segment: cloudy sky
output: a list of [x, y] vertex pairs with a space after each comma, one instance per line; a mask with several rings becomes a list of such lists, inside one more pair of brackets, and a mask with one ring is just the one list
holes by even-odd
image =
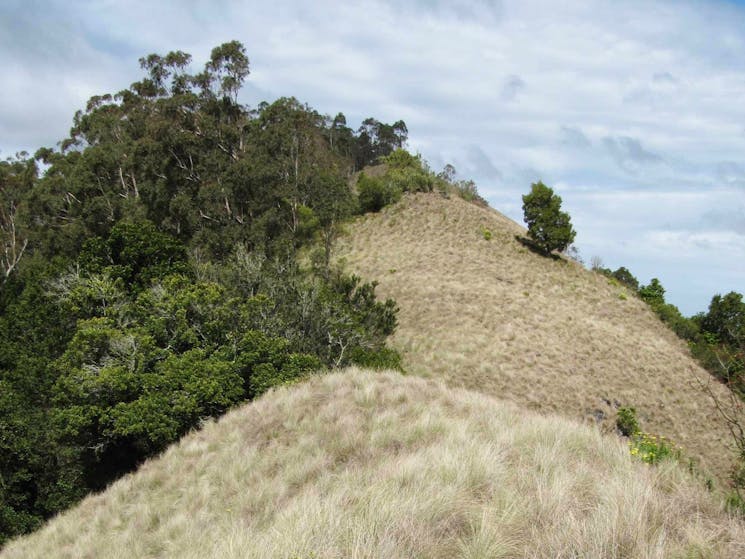
[[344, 113], [353, 127], [369, 115], [387, 122], [404, 119], [410, 131], [409, 148], [422, 154], [434, 169], [453, 163], [460, 178], [473, 178], [491, 205], [521, 223], [521, 196], [539, 178], [560, 194], [578, 232], [576, 244], [586, 262], [598, 255], [607, 267], [626, 266], [645, 283], [658, 276], [667, 290], [667, 299], [688, 315], [706, 309], [712, 294], [745, 290], [745, 6], [738, 2], [500, 1], [333, 1], [133, 0], [1, 0], [0, 5], [0, 157], [55, 144], [67, 134], [74, 113], [92, 95], [121, 90], [141, 76], [137, 59], [146, 54], [182, 50], [194, 55], [194, 68], [200, 67], [215, 45], [234, 39], [245, 43], [252, 69], [241, 100], [250, 105], [292, 94], [325, 114]]

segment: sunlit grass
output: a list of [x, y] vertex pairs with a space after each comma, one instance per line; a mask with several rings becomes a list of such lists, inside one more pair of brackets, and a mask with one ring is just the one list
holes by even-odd
[[723, 479], [728, 464], [727, 435], [707, 398], [694, 387], [693, 375], [706, 375], [691, 359], [684, 345], [633, 295], [572, 263], [537, 257], [514, 239], [523, 229], [494, 211], [432, 195], [406, 196], [401, 204], [353, 223], [340, 251], [350, 270], [380, 281], [378, 293], [398, 299], [401, 323], [393, 342], [403, 353], [409, 376], [353, 370], [320, 377], [273, 392], [190, 435], [156, 459], [46, 525], [40, 532], [9, 544], [0, 558], [278, 557], [289, 558], [510, 557], [567, 558], [745, 557], [745, 533], [742, 523], [726, 514], [718, 500], [674, 460], [659, 460], [661, 439], [633, 441], [631, 448], [612, 432], [619, 406], [634, 406], [644, 428], [674, 440]]
[[584, 557], [588, 558], [739, 557], [745, 537], [742, 525], [726, 515], [705, 490], [671, 462], [652, 468], [632, 458], [622, 440], [558, 417], [544, 417], [474, 392], [450, 389], [437, 382], [391, 373], [373, 373], [351, 370], [280, 389], [189, 436], [137, 472], [117, 482], [102, 495], [89, 497], [79, 506], [56, 519], [38, 533], [8, 545], [2, 558], [205, 558], [397, 558]]
[[[449, 385], [469, 388], [509, 400], [531, 409], [553, 412], [575, 419], [594, 422], [598, 417], [607, 431], [614, 430], [618, 406], [635, 406], [644, 429], [667, 437], [686, 447], [688, 454], [724, 483], [733, 455], [729, 450], [730, 436], [707, 395], [701, 391], [694, 377], [708, 375], [691, 357], [685, 344], [639, 299], [616, 283], [571, 261], [550, 259], [534, 254], [514, 238], [526, 233], [523, 228], [490, 208], [481, 208], [456, 198], [444, 199], [436, 194], [408, 195], [397, 205], [358, 219], [336, 249], [348, 270], [379, 281], [378, 294], [395, 298], [400, 307], [400, 324], [392, 342], [403, 354], [405, 368], [411, 373], [445, 380]], [[488, 241], [483, 237], [485, 229], [491, 233]]]

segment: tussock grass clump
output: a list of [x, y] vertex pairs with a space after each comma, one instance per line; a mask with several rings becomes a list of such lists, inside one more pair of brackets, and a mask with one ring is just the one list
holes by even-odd
[[728, 516], [672, 462], [651, 468], [632, 459], [621, 440], [567, 420], [533, 414], [477, 393], [446, 388], [442, 383], [390, 373], [372, 373], [354, 369], [342, 373], [316, 377], [300, 385], [279, 389], [188, 436], [157, 459], [49, 523], [42, 531], [7, 545], [1, 558], [137, 558], [142, 557], [207, 558], [374, 558], [419, 557], [438, 558], [527, 557], [742, 557], [744, 528]]
[[[406, 195], [401, 201], [377, 214], [364, 216], [350, 226], [338, 249], [349, 270], [369, 280], [378, 280], [380, 297], [394, 297], [399, 307], [398, 328], [391, 342], [403, 355], [403, 366], [409, 373], [446, 380], [448, 385], [468, 388], [515, 402], [520, 406], [592, 422], [599, 420], [608, 431], [614, 431], [618, 407], [633, 405], [646, 429], [684, 446], [687, 454], [721, 482], [726, 481], [731, 463], [730, 436], [708, 395], [701, 390], [695, 379], [710, 376], [691, 356], [687, 347], [638, 297], [619, 297], [617, 285], [571, 261], [541, 257], [520, 244], [526, 230], [492, 209], [433, 194]], [[492, 232], [490, 243], [481, 241], [483, 229]], [[721, 396], [725, 389], [715, 382], [714, 390]], [[385, 273], [395, 267], [396, 275]]]

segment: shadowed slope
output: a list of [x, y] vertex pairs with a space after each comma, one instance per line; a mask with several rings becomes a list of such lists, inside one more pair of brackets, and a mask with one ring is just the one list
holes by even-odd
[[100, 495], [90, 497], [31, 536], [11, 543], [0, 556], [9, 558], [270, 557], [284, 558], [509, 557], [660, 557], [691, 556], [734, 557], [743, 552], [744, 528], [720, 512], [706, 493], [671, 462], [652, 469], [632, 460], [621, 441], [563, 419], [542, 417], [477, 393], [448, 389], [441, 383], [390, 373], [377, 374], [351, 370], [273, 392], [190, 435]]
[[[644, 429], [671, 438], [722, 480], [726, 478], [730, 459], [729, 436], [708, 397], [696, 386], [695, 377], [710, 378], [690, 356], [686, 347], [638, 298], [605, 278], [569, 261], [547, 259], [531, 252], [515, 239], [526, 231], [496, 211], [434, 194], [407, 195], [400, 203], [377, 214], [365, 216], [353, 224], [337, 250], [350, 271], [380, 282], [378, 294], [395, 298], [400, 307], [399, 326], [392, 343], [403, 353], [406, 370], [419, 375], [441, 378], [450, 385], [470, 388], [532, 408], [580, 419], [602, 420], [607, 427], [613, 424], [618, 404], [635, 406]], [[483, 229], [491, 230], [492, 240], [484, 239]]]

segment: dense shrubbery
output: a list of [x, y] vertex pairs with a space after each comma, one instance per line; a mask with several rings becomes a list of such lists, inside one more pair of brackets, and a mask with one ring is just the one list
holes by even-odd
[[639, 432], [639, 426], [636, 414], [636, 410], [632, 407], [620, 407], [617, 413], [616, 425], [621, 434], [628, 437], [633, 435]]
[[479, 196], [474, 181], [455, 181], [455, 168], [450, 165], [446, 166], [446, 170], [439, 174], [433, 173], [419, 155], [413, 155], [402, 149], [398, 149], [379, 159], [385, 170], [380, 176], [371, 177], [362, 172], [358, 178], [357, 187], [359, 195], [360, 210], [364, 213], [380, 211], [384, 207], [398, 201], [404, 193], [427, 192], [437, 191], [446, 196], [454, 193], [467, 201], [487, 206], [486, 201]]
[[[202, 73], [188, 74], [189, 55], [178, 52], [141, 59], [147, 77], [115, 95], [96, 96], [75, 117], [70, 136], [59, 150], [40, 149], [34, 157], [0, 162], [0, 540], [33, 529], [40, 521], [108, 483], [202, 422], [277, 385], [295, 381], [315, 370], [357, 363], [380, 368], [400, 367], [400, 357], [384, 343], [396, 326], [396, 303], [376, 300], [375, 286], [331, 269], [330, 253], [339, 226], [360, 204], [347, 183], [352, 172], [392, 154], [393, 189], [410, 190], [422, 180], [405, 162], [408, 154], [400, 150], [408, 134], [404, 122], [388, 125], [368, 118], [356, 133], [347, 127], [343, 114], [330, 120], [291, 97], [250, 110], [236, 102], [237, 92], [249, 69], [243, 46], [233, 41], [215, 49]], [[322, 256], [310, 270], [298, 265], [298, 248], [319, 245]], [[36, 162], [43, 162], [47, 170], [40, 176]]]
[[360, 209], [363, 213], [372, 212], [377, 212], [386, 206], [394, 203], [400, 199], [402, 195], [402, 191], [393, 183], [381, 177], [369, 177], [363, 172], [358, 179], [357, 184], [359, 199]]

